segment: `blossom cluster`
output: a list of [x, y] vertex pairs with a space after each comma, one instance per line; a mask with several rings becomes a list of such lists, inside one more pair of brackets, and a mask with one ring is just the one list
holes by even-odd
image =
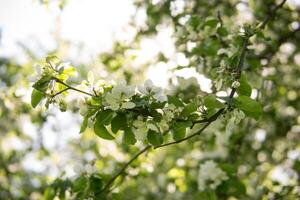
[[218, 167], [216, 163], [212, 160], [208, 160], [200, 166], [198, 174], [198, 187], [199, 191], [203, 191], [209, 188], [210, 189], [214, 190], [215, 189], [224, 181], [228, 179], [228, 177], [224, 171]]

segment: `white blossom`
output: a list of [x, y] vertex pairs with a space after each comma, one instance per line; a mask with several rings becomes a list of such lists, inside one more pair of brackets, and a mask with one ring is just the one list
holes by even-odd
[[152, 96], [158, 101], [160, 102], [164, 102], [167, 101], [167, 97], [163, 92], [162, 88], [158, 87], [156, 87], [150, 79], [147, 79], [144, 84], [143, 86], [139, 86], [138, 89], [138, 91], [142, 94]]
[[215, 190], [222, 182], [223, 181], [228, 179], [228, 177], [225, 172], [220, 169], [214, 161], [210, 160], [202, 164], [200, 167], [198, 175], [198, 189], [201, 191], [203, 191], [208, 188]]
[[142, 141], [144, 141], [146, 138], [148, 130], [149, 129], [147, 125], [147, 122], [144, 122], [143, 117], [139, 116], [135, 121], [134, 119], [133, 126], [132, 130], [134, 134], [136, 139]]
[[122, 108], [125, 109], [130, 109], [135, 107], [135, 103], [129, 101], [129, 98], [133, 96], [135, 94], [134, 90], [136, 89], [132, 86], [127, 86], [125, 82], [121, 82], [120, 84], [113, 87], [112, 91], [106, 94], [105, 99], [107, 103], [108, 104], [109, 104], [111, 109], [113, 110], [117, 110]]
[[234, 88], [238, 88], [240, 86], [240, 82], [238, 81], [234, 81], [232, 84], [233, 89]]

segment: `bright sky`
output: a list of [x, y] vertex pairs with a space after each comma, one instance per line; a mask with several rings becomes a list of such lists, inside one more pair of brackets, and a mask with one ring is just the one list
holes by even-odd
[[[44, 53], [48, 50], [54, 49], [56, 44], [53, 38], [55, 31], [60, 29], [59, 32], [62, 38], [67, 40], [74, 44], [83, 44], [87, 50], [85, 54], [89, 54], [109, 49], [112, 43], [112, 39], [121, 31], [123, 26], [128, 23], [130, 17], [134, 12], [133, 3], [129, 0], [70, 0], [66, 7], [61, 13], [55, 4], [50, 4], [50, 7], [42, 6], [38, 1], [28, 0], [0, 0], [0, 25], [2, 32], [2, 38], [1, 43], [0, 56], [12, 56], [22, 61], [22, 50], [16, 42], [24, 42], [39, 55]], [[55, 20], [60, 20], [61, 24], [59, 28]]]

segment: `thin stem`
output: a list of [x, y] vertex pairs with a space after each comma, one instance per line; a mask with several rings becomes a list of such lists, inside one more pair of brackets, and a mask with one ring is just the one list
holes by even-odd
[[225, 109], [223, 108], [221, 109], [215, 114], [211, 117], [210, 117], [208, 121], [200, 130], [193, 134], [184, 138], [183, 139], [168, 143], [153, 147], [155, 148], [153, 149], [156, 149], [172, 145], [177, 144], [190, 139], [194, 137], [199, 135], [201, 133], [214, 121], [223, 113]]
[[56, 93], [51, 96], [52, 98], [56, 97], [56, 96], [61, 94], [66, 91], [70, 89], [69, 87], [66, 88]]
[[76, 91], [90, 96], [95, 97], [96, 97], [94, 94], [90, 93], [87, 92], [73, 87], [56, 78], [54, 77], [53, 79], [57, 82], [67, 87], [68, 89]]
[[124, 165], [118, 172], [118, 173], [113, 176], [107, 183], [104, 187], [98, 194], [100, 194], [104, 192], [108, 189], [109, 189], [111, 185], [115, 180], [116, 179], [122, 174], [123, 174], [127, 167], [133, 162], [141, 155], [147, 151], [152, 147], [152, 145], [148, 145], [145, 147], [140, 151], [131, 159], [126, 163]]
[[[245, 59], [248, 43], [249, 39], [248, 37], [244, 39], [242, 47], [241, 54], [238, 65], [236, 71], [236, 75], [235, 79], [238, 80], [239, 80], [239, 79], [241, 75], [242, 67]], [[229, 97], [229, 98], [233, 98], [236, 91], [236, 88], [232, 87], [231, 90]]]
[[287, 0], [283, 0], [280, 4], [276, 5], [276, 6], [270, 14], [270, 15], [267, 16], [262, 23], [257, 26], [257, 28], [262, 30], [263, 29], [264, 29], [267, 24], [275, 15], [278, 9], [282, 7], [285, 3]]

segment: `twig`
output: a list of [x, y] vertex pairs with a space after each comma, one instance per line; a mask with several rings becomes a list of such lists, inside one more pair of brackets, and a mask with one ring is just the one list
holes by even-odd
[[95, 97], [96, 97], [94, 94], [90, 93], [87, 92], [73, 87], [65, 83], [57, 78], [53, 77], [53, 81], [54, 80], [59, 83], [67, 87], [68, 89], [76, 91], [90, 96]]
[[53, 98], [58, 95], [59, 95], [64, 92], [70, 89], [69, 87], [68, 87], [50, 96]]
[[123, 173], [124, 173], [124, 172], [129, 165], [133, 162], [141, 155], [147, 151], [152, 147], [152, 145], [148, 145], [140, 151], [132, 158], [126, 163], [125, 164], [118, 172], [118, 173], [113, 176], [107, 183], [104, 187], [98, 194], [100, 194], [104, 192], [108, 189], [109, 189], [111, 185], [115, 180], [116, 179]]
[[271, 14], [266, 17], [262, 23], [257, 26], [257, 28], [262, 30], [263, 29], [264, 29], [267, 24], [275, 15], [278, 9], [282, 7], [285, 3], [287, 0], [283, 0], [280, 4], [276, 5], [276, 6], [271, 13]]
[[183, 139], [168, 143], [157, 146], [154, 147], [154, 149], [162, 148], [163, 147], [172, 145], [177, 144], [199, 135], [201, 133], [214, 121], [223, 113], [225, 109], [223, 108], [221, 109], [211, 117], [210, 117], [208, 121], [200, 130], [193, 134], [184, 138]]
[[[236, 71], [236, 75], [235, 79], [238, 80], [239, 80], [239, 79], [241, 75], [242, 67], [245, 59], [247, 48], [249, 38], [247, 37], [248, 38], [244, 38], [243, 44], [242, 47], [241, 54], [238, 65]], [[233, 98], [236, 91], [236, 88], [232, 87], [231, 90], [229, 97], [230, 98], [232, 99]]]

